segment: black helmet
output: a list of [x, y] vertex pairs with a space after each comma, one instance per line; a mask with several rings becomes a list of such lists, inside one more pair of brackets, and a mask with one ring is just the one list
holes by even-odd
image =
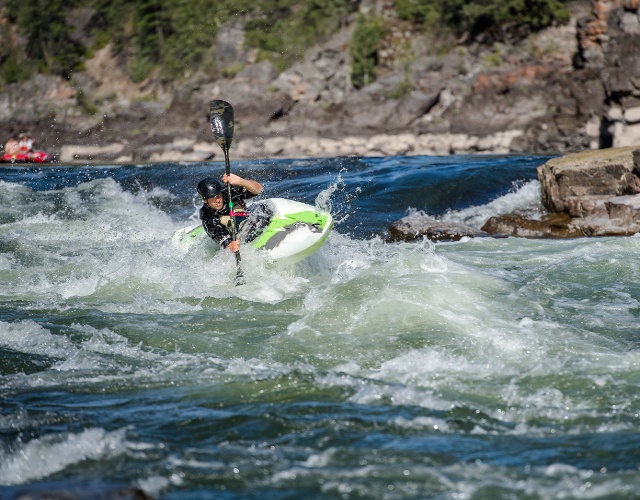
[[211, 178], [206, 178], [198, 183], [197, 187], [197, 191], [201, 198], [204, 200], [211, 198], [223, 193], [224, 190], [222, 184], [218, 180]]

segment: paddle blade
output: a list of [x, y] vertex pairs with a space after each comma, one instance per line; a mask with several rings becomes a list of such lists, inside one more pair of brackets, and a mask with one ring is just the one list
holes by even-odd
[[227, 151], [231, 144], [233, 138], [234, 120], [234, 113], [233, 108], [228, 102], [221, 100], [213, 100], [210, 104], [210, 120], [211, 128], [216, 139], [223, 151]]

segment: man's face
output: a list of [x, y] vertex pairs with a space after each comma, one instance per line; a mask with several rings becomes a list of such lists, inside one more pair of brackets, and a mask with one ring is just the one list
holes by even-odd
[[218, 210], [222, 209], [223, 205], [223, 198], [222, 194], [221, 194], [211, 198], [206, 199], [206, 204], [210, 207], [216, 210]]

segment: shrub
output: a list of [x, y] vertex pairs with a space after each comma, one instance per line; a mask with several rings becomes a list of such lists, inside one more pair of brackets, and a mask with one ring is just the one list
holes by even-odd
[[483, 35], [488, 43], [516, 38], [523, 39], [532, 31], [537, 31], [555, 24], [566, 23], [569, 19], [569, 13], [564, 0], [397, 0], [396, 8], [399, 16], [423, 25], [426, 31], [432, 30], [437, 26], [445, 26], [458, 36], [467, 35], [469, 39], [475, 39]]
[[348, 14], [357, 8], [357, 2], [350, 0], [263, 0], [254, 2], [255, 6], [246, 14], [250, 17], [245, 26], [246, 32], [245, 46], [258, 49], [260, 59], [269, 59], [282, 71], [304, 56], [304, 51], [339, 29], [346, 21]]
[[145, 80], [157, 66], [157, 63], [154, 62], [142, 57], [133, 57], [130, 61], [128, 66], [129, 72], [131, 79], [134, 83], [139, 83]]
[[375, 81], [379, 46], [385, 34], [385, 30], [383, 22], [379, 17], [360, 15], [357, 20], [356, 25], [350, 43], [349, 48], [352, 61], [352, 69], [351, 80], [355, 88], [359, 89], [374, 81]]

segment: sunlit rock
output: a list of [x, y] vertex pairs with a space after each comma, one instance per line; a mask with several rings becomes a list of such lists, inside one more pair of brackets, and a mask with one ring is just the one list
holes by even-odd
[[425, 237], [432, 241], [458, 241], [464, 237], [486, 237], [490, 235], [486, 232], [461, 223], [437, 220], [431, 217], [412, 214], [392, 224], [389, 230], [391, 241], [413, 241]]
[[578, 228], [571, 226], [571, 217], [567, 214], [551, 214], [538, 220], [530, 219], [517, 215], [511, 214], [496, 216], [492, 217], [482, 226], [482, 230], [493, 236], [508, 236], [537, 239], [540, 238], [568, 238], [584, 236], [584, 233]]
[[581, 152], [555, 158], [538, 167], [538, 176], [541, 186], [542, 203], [551, 212], [566, 212], [575, 217], [582, 217], [605, 210], [604, 202], [613, 196], [640, 193], [640, 179], [634, 159], [634, 147], [623, 148]]

